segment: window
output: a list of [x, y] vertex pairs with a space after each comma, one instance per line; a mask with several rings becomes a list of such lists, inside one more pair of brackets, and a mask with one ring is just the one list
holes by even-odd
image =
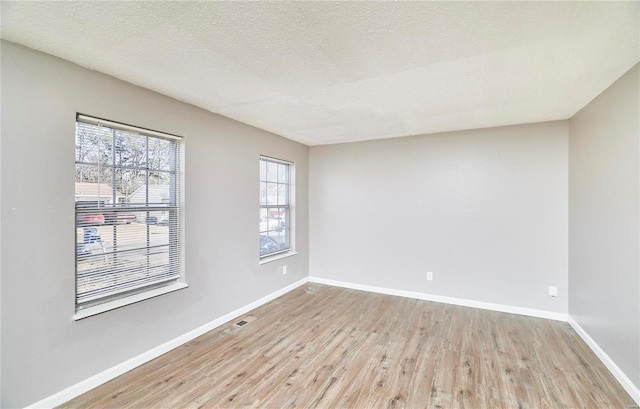
[[260, 157], [260, 258], [292, 250], [291, 237], [291, 222], [292, 218], [291, 207], [291, 195], [292, 163], [265, 157]]
[[133, 127], [78, 114], [76, 121], [75, 191], [76, 237], [76, 311], [145, 293], [150, 296], [160, 288], [178, 283], [182, 267], [181, 237], [182, 217], [181, 195], [182, 145], [180, 137]]

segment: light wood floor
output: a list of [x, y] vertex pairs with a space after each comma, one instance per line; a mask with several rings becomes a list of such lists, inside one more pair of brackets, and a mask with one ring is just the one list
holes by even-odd
[[273, 408], [466, 408], [470, 409], [517, 408], [592, 408], [596, 409], [636, 407], [631, 399], [588, 347], [566, 323], [313, 284], [307, 284], [247, 314], [247, 324], [237, 328], [230, 323], [208, 333], [65, 404], [64, 408], [99, 408], [120, 407], [143, 408], [221, 408], [250, 407]]

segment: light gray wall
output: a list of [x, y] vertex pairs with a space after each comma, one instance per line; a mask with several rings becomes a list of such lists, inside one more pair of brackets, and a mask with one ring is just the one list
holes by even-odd
[[640, 388], [640, 155], [640, 66], [637, 65], [628, 72], [578, 113], [570, 120], [569, 233], [569, 274], [570, 296], [569, 313], [578, 323], [618, 365], [636, 386]]
[[[1, 237], [2, 407], [19, 407], [35, 402], [176, 337], [307, 276], [308, 270], [308, 147], [72, 64], [7, 42], [2, 42], [1, 206], [2, 228]], [[71, 319], [74, 313], [74, 129], [76, 112], [83, 113], [184, 136], [186, 145], [186, 276], [189, 288], [76, 322]], [[258, 261], [258, 162], [260, 154], [293, 161], [297, 172], [297, 256], [259, 266]], [[277, 268], [285, 264], [289, 267], [286, 277], [279, 273]]]
[[[362, 284], [563, 313], [567, 313], [567, 231], [568, 121], [553, 122], [326, 146], [310, 147], [310, 276]], [[548, 297], [548, 285], [559, 287], [559, 298]], [[434, 272], [434, 281], [426, 281], [426, 271]]]

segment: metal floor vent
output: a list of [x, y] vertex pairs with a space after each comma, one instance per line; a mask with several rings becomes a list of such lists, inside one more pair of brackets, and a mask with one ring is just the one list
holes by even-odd
[[232, 325], [235, 327], [241, 327], [256, 320], [256, 317], [252, 316], [246, 316], [241, 320]]

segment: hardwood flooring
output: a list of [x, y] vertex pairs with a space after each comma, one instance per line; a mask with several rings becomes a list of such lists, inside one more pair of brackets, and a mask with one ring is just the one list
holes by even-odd
[[588, 347], [566, 323], [314, 284], [307, 284], [237, 319], [249, 322], [241, 327], [228, 323], [61, 406], [67, 408], [228, 408], [246, 407], [279, 408], [462, 408], [472, 409], [515, 408], [532, 409], [555, 408], [632, 408], [635, 403]]

